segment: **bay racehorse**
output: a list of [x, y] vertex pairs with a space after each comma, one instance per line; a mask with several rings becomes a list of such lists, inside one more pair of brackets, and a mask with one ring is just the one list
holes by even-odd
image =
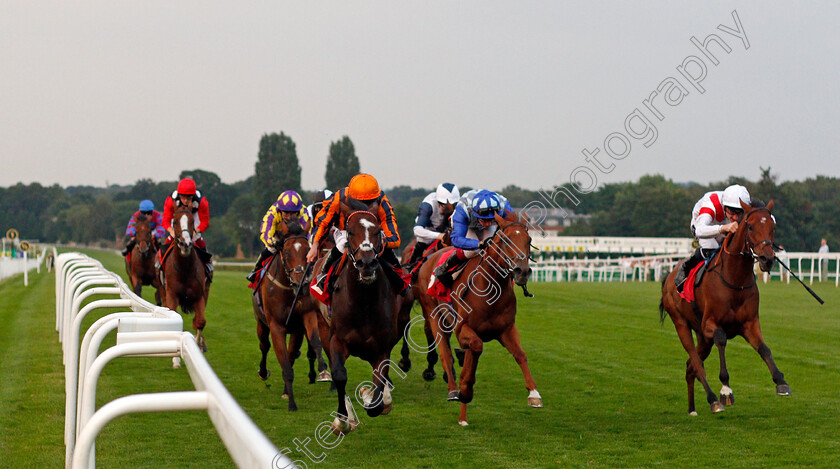
[[[531, 240], [526, 223], [505, 219], [497, 215], [496, 220], [498, 228], [481, 254], [469, 260], [460, 275], [452, 285], [451, 304], [441, 304], [435, 307], [430, 317], [433, 330], [442, 335], [437, 339], [444, 371], [453, 376], [452, 354], [448, 350], [448, 344], [442, 340], [445, 333], [453, 330], [460, 346], [466, 351], [457, 391], [453, 379], [448, 380], [449, 398], [458, 400], [462, 403], [458, 424], [467, 425], [467, 404], [473, 400], [477, 365], [485, 342], [497, 340], [511, 353], [522, 371], [529, 394], [527, 403], [533, 407], [542, 407], [543, 403], [529, 368], [526, 355], [521, 346], [518, 329], [515, 322], [517, 300], [514, 290], [514, 284], [521, 286], [525, 292], [531, 272], [529, 263]], [[440, 256], [451, 249], [447, 248], [436, 253], [421, 267], [418, 283], [421, 288], [428, 288], [428, 282]], [[431, 297], [425, 294], [420, 303]]]
[[[680, 265], [663, 280], [662, 299], [660, 303], [660, 320], [664, 321], [666, 311], [673, 322], [680, 340], [689, 356], [685, 374], [688, 390], [689, 415], [695, 415], [694, 388], [695, 377], [702, 385], [713, 413], [722, 412], [725, 405], [733, 405], [734, 398], [725, 361], [725, 348], [728, 340], [740, 334], [757, 351], [769, 368], [778, 395], [791, 395], [790, 388], [774, 361], [770, 350], [763, 340], [759, 322], [759, 294], [754, 273], [754, 261], [758, 262], [760, 270], [768, 273], [772, 268], [776, 253], [773, 249], [775, 221], [771, 214], [774, 204], [771, 200], [766, 206], [755, 200], [752, 206], [741, 203], [744, 213], [738, 223], [737, 230], [726, 237], [721, 250], [709, 263], [701, 283], [695, 290], [696, 302], [690, 303], [682, 298], [676, 290], [674, 279]], [[713, 344], [718, 348], [720, 362], [720, 379], [722, 386], [719, 400], [708, 384], [703, 364], [710, 352]], [[696, 348], [692, 338], [692, 330], [696, 337]]]
[[143, 285], [150, 285], [155, 288], [155, 299], [158, 306], [162, 305], [161, 294], [161, 283], [155, 269], [155, 259], [157, 252], [157, 246], [153, 238], [150, 218], [140, 212], [135, 220], [136, 233], [134, 237], [136, 243], [126, 260], [126, 269], [133, 292], [140, 297]]
[[372, 382], [363, 383], [358, 387], [368, 415], [373, 417], [391, 412], [392, 404], [389, 385], [390, 354], [399, 337], [397, 325], [398, 313], [398, 296], [385, 274], [379, 258], [384, 249], [383, 237], [377, 216], [367, 211], [354, 211], [342, 204], [348, 240], [346, 249], [347, 265], [339, 272], [331, 299], [331, 320], [329, 328], [330, 342], [326, 348], [330, 356], [333, 382], [338, 392], [338, 415], [333, 424], [333, 430], [336, 434], [349, 432], [358, 426], [350, 400], [345, 398], [348, 378], [345, 362], [350, 355], [366, 360], [373, 368]]
[[[293, 366], [305, 334], [310, 343], [310, 347], [318, 361], [321, 380], [328, 381], [328, 376], [321, 349], [315, 306], [308, 292], [304, 292], [295, 300], [296, 293], [305, 279], [306, 254], [309, 249], [306, 232], [295, 222], [291, 227], [282, 222], [278, 235], [277, 251], [270, 260], [258, 288], [252, 299], [262, 355], [258, 373], [261, 379], [266, 380], [270, 374], [266, 366], [267, 355], [273, 341], [277, 359], [281, 366], [284, 385], [283, 397], [289, 400], [288, 407], [289, 411], [297, 411], [293, 391], [294, 370]], [[285, 341], [289, 334], [289, 344]]]
[[209, 285], [204, 264], [194, 244], [195, 233], [194, 216], [190, 208], [186, 206], [177, 208], [173, 214], [173, 221], [175, 236], [163, 254], [160, 269], [163, 274], [164, 298], [164, 306], [174, 311], [180, 306], [182, 313], [187, 314], [194, 313], [193, 326], [196, 333], [196, 340], [204, 352], [207, 350], [203, 331], [206, 324], [205, 310], [209, 292]]

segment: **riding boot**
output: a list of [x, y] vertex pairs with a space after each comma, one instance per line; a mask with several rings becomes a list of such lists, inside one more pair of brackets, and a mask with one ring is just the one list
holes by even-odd
[[687, 278], [688, 275], [691, 271], [700, 261], [704, 260], [703, 249], [697, 248], [693, 254], [682, 264], [675, 277], [675, 285], [680, 289]]
[[335, 246], [330, 251], [328, 255], [326, 260], [322, 266], [320, 271], [316, 278], [317, 278], [315, 288], [323, 292], [324, 290], [324, 281], [330, 268], [341, 258], [342, 254]]
[[454, 254], [450, 255], [445, 262], [434, 270], [435, 277], [442, 285], [450, 290], [454, 281], [453, 276], [454, 271], [468, 260], [465, 255], [464, 257], [459, 249]]
[[408, 266], [412, 266], [423, 257], [424, 252], [428, 248], [430, 244], [419, 241], [415, 245], [411, 256], [408, 262]]
[[401, 296], [405, 296], [410, 289], [410, 285], [408, 285], [404, 282], [400, 273], [399, 261], [393, 249], [389, 248], [385, 248], [383, 252], [379, 257], [380, 265], [381, 265], [386, 276], [389, 280], [394, 288]]
[[136, 244], [136, 240], [132, 237], [127, 243], [124, 250], [121, 253], [123, 257], [126, 257], [133, 249], [133, 248]]
[[262, 263], [273, 255], [272, 250], [271, 252], [268, 248], [264, 248], [261, 253], [259, 258], [256, 263], [252, 271], [246, 277], [249, 282], [253, 282], [256, 278], [258, 271], [262, 268]]

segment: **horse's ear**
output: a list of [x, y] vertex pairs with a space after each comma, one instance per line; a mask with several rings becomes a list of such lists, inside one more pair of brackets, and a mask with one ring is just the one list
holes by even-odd
[[771, 213], [774, 206], [774, 202], [772, 199], [767, 203], [766, 207]]
[[530, 224], [531, 219], [530, 218], [524, 210], [523, 210], [518, 214], [517, 215], [514, 211], [511, 215], [516, 219], [518, 219], [518, 221], [527, 225], [531, 225]]
[[505, 226], [509, 224], [509, 221], [502, 217], [497, 213], [496, 214], [495, 212], [494, 217], [500, 228], [504, 228]]
[[739, 199], [739, 202], [741, 206], [745, 213], [749, 212], [752, 208], [749, 204], [744, 203], [743, 201]]
[[349, 215], [353, 213], [353, 210], [348, 205], [343, 202], [340, 202], [339, 209], [341, 213], [345, 218], [345, 219], [350, 216]]

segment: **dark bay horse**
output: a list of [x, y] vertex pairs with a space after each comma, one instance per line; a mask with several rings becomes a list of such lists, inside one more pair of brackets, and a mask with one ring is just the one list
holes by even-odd
[[163, 256], [160, 268], [164, 275], [164, 306], [174, 311], [180, 306], [183, 314], [194, 313], [193, 326], [196, 333], [196, 340], [206, 353], [206, 346], [203, 331], [206, 324], [205, 309], [209, 293], [209, 286], [204, 264], [193, 244], [193, 240], [195, 236], [194, 216], [189, 207], [178, 207], [173, 214], [173, 222], [175, 233], [175, 238], [170, 244]]
[[[461, 274], [453, 284], [451, 305], [441, 304], [435, 307], [430, 317], [432, 328], [442, 335], [454, 329], [459, 345], [466, 351], [457, 392], [453, 378], [448, 381], [450, 396], [461, 401], [459, 424], [467, 425], [467, 404], [472, 401], [478, 360], [483, 351], [483, 343], [496, 339], [511, 353], [522, 371], [529, 394], [527, 403], [533, 407], [542, 407], [543, 403], [529, 368], [526, 355], [520, 344], [518, 328], [515, 323], [516, 307], [515, 284], [525, 288], [531, 273], [529, 262], [531, 241], [526, 224], [497, 217], [498, 229], [482, 254], [469, 260]], [[418, 283], [422, 287], [428, 288], [428, 282], [439, 256], [450, 249], [444, 249], [433, 255], [421, 268]], [[452, 376], [452, 356], [445, 341], [438, 339], [439, 349], [444, 370]]]
[[[299, 225], [295, 224], [291, 227], [282, 224], [277, 247], [277, 252], [271, 259], [259, 287], [259, 293], [262, 305], [261, 311], [256, 293], [252, 298], [262, 356], [258, 373], [261, 379], [265, 380], [270, 376], [266, 366], [267, 355], [273, 341], [277, 358], [281, 366], [284, 383], [284, 396], [289, 399], [288, 409], [293, 412], [297, 410], [293, 392], [294, 371], [293, 366], [302, 341], [301, 336], [305, 333], [319, 365], [322, 380], [328, 380], [327, 367], [323, 360], [316, 313], [316, 307], [307, 292], [302, 292], [293, 307], [296, 292], [305, 279], [306, 252], [310, 249], [306, 234]], [[287, 333], [290, 337], [288, 347], [286, 341]]]
[[136, 243], [130, 254], [126, 259], [126, 270], [134, 293], [140, 297], [143, 285], [152, 285], [155, 289], [155, 299], [158, 306], [162, 305], [161, 296], [161, 286], [160, 279], [155, 270], [155, 257], [157, 253], [157, 246], [153, 239], [150, 219], [140, 212], [135, 221], [136, 233], [134, 237]]
[[347, 371], [344, 364], [348, 356], [352, 355], [368, 362], [373, 368], [372, 382], [361, 392], [368, 415], [373, 417], [391, 412], [392, 404], [389, 385], [390, 354], [399, 337], [397, 325], [398, 313], [398, 296], [385, 275], [379, 259], [384, 247], [379, 219], [373, 213], [365, 211], [350, 212], [349, 207], [341, 206], [346, 217], [347, 243], [347, 266], [339, 273], [331, 299], [332, 315], [330, 326], [330, 343], [326, 348], [331, 359], [332, 378], [338, 392], [338, 415], [333, 424], [335, 434], [351, 432], [358, 424], [352, 412], [348, 413], [348, 404], [350, 400], [346, 398]]
[[[757, 351], [769, 368], [778, 395], [790, 395], [791, 391], [782, 373], [775, 364], [770, 350], [762, 338], [759, 321], [759, 294], [754, 273], [754, 262], [758, 261], [761, 271], [770, 272], [776, 255], [773, 250], [775, 222], [770, 213], [775, 203], [771, 201], [765, 206], [757, 201], [751, 206], [741, 203], [744, 211], [736, 231], [725, 238], [721, 251], [710, 263], [701, 283], [695, 290], [696, 303], [692, 304], [680, 298], [673, 280], [680, 265], [663, 280], [662, 299], [660, 306], [660, 320], [664, 322], [665, 312], [671, 317], [681, 342], [689, 356], [686, 366], [686, 379], [688, 390], [689, 415], [696, 415], [694, 399], [694, 382], [697, 378], [703, 386], [713, 413], [722, 412], [725, 405], [733, 405], [734, 399], [725, 362], [725, 349], [727, 341], [740, 334]], [[722, 387], [719, 401], [707, 382], [703, 363], [710, 353], [713, 344], [718, 348], [720, 360], [720, 379]], [[696, 348], [692, 338], [692, 330], [696, 337]]]

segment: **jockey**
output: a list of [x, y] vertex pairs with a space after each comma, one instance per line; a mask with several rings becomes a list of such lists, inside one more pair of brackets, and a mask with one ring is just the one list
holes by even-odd
[[139, 203], [139, 209], [133, 214], [128, 223], [125, 234], [129, 239], [122, 253], [124, 257], [128, 255], [136, 244], [135, 236], [136, 232], [135, 224], [141, 214], [150, 221], [150, 227], [152, 232], [154, 244], [157, 246], [166, 234], [166, 232], [163, 226], [161, 213], [154, 209], [154, 203], [150, 200], [144, 200]]
[[436, 191], [429, 194], [422, 201], [418, 209], [418, 214], [415, 220], [414, 233], [417, 241], [408, 264], [412, 264], [421, 258], [424, 252], [432, 243], [443, 238], [446, 230], [450, 226], [449, 219], [453, 213], [460, 198], [459, 189], [452, 183], [442, 183], [437, 187]]
[[354, 200], [371, 209], [378, 207], [378, 215], [383, 236], [384, 249], [379, 258], [385, 274], [402, 296], [408, 291], [399, 273], [399, 262], [394, 251], [401, 243], [392, 207], [385, 194], [380, 190], [377, 180], [371, 175], [362, 173], [353, 177], [347, 187], [339, 191], [326, 201], [314, 221], [313, 229], [315, 233], [307, 258], [307, 262], [314, 262], [320, 250], [319, 246], [330, 233], [330, 228], [334, 226], [338, 228], [333, 234], [336, 246], [331, 249], [313, 288], [324, 290], [324, 279], [329, 269], [344, 253], [347, 245], [346, 220], [340, 209], [340, 204], [351, 205]]
[[689, 272], [702, 260], [707, 260], [719, 249], [727, 233], [735, 232], [737, 228], [737, 221], [743, 213], [741, 203], [750, 204], [750, 194], [744, 186], [735, 184], [728, 187], [723, 191], [714, 191], [706, 193], [695, 205], [692, 212], [691, 229], [700, 246], [689, 259], [685, 261], [675, 277], [675, 282], [678, 287], [684, 282]]
[[162, 219], [162, 223], [169, 235], [166, 240], [166, 246], [175, 238], [175, 231], [173, 225], [173, 215], [176, 207], [189, 206], [195, 218], [195, 235], [194, 244], [201, 259], [205, 264], [208, 274], [208, 279], [212, 279], [213, 265], [209, 262], [212, 255], [206, 249], [206, 244], [201, 235], [209, 226], [209, 201], [197, 190], [195, 181], [188, 178], [180, 180], [176, 190], [166, 199]]
[[314, 195], [312, 204], [307, 206], [305, 210], [306, 210], [309, 220], [314, 220], [322, 208], [325, 200], [332, 198], [333, 192], [327, 189], [317, 191]]
[[453, 228], [451, 235], [452, 244], [457, 249], [444, 263], [436, 268], [430, 286], [436, 278], [445, 288], [451, 288], [453, 281], [452, 273], [458, 267], [477, 255], [486, 246], [486, 242], [494, 235], [498, 228], [495, 218], [496, 214], [508, 219], [512, 218], [515, 214], [508, 200], [494, 191], [474, 189], [464, 194], [459, 201], [451, 218]]
[[261, 253], [254, 268], [246, 277], [251, 282], [255, 281], [257, 273], [261, 267], [263, 262], [277, 252], [277, 245], [278, 239], [276, 235], [278, 226], [283, 223], [289, 226], [297, 224], [305, 231], [309, 229], [309, 218], [304, 210], [302, 197], [295, 191], [288, 190], [280, 194], [276, 202], [271, 205], [263, 218], [260, 231], [260, 239], [266, 246]]

